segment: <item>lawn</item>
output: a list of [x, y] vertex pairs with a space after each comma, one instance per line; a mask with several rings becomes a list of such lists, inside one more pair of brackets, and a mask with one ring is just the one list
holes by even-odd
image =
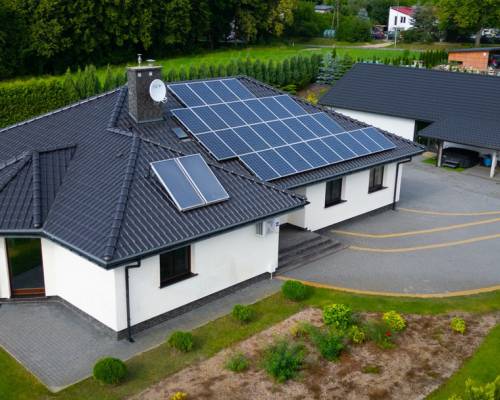
[[[429, 158], [423, 159], [422, 162], [428, 164], [436, 166], [436, 159], [435, 157], [431, 157]], [[447, 167], [442, 166], [441, 168], [451, 171], [458, 172], [463, 172], [465, 169], [462, 167], [453, 168]]]
[[[194, 330], [196, 345], [192, 352], [180, 355], [174, 352], [165, 344], [133, 358], [127, 362], [129, 377], [124, 384], [114, 387], [101, 386], [92, 379], [85, 380], [55, 395], [48, 394], [35, 379], [28, 374], [10, 357], [0, 351], [0, 369], [9, 372], [0, 374], [0, 396], [1, 400], [16, 399], [31, 399], [35, 400], [56, 399], [80, 400], [91, 399], [109, 400], [122, 398], [137, 393], [167, 376], [195, 362], [207, 359], [221, 350], [285, 319], [308, 306], [320, 307], [332, 303], [346, 303], [356, 311], [384, 311], [393, 309], [402, 313], [436, 314], [458, 310], [478, 313], [500, 311], [500, 291], [481, 294], [473, 296], [438, 299], [420, 299], [358, 295], [324, 289], [315, 288], [311, 297], [302, 303], [293, 303], [284, 299], [281, 294], [276, 294], [260, 301], [253, 306], [257, 316], [254, 322], [243, 326], [228, 316], [222, 317]], [[490, 379], [490, 375], [500, 374], [500, 365], [491, 363], [491, 370], [472, 367], [476, 356], [465, 365], [477, 374], [478, 378]], [[477, 357], [484, 357], [495, 347], [500, 328], [496, 328], [497, 336], [487, 340], [480, 348]], [[457, 376], [454, 388], [463, 383], [463, 377]], [[481, 365], [481, 361], [475, 363]]]

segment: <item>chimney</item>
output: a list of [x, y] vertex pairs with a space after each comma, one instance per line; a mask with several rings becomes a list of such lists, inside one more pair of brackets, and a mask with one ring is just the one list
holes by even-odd
[[155, 79], [161, 79], [161, 66], [154, 66], [151, 64], [143, 67], [139, 62], [138, 66], [127, 68], [128, 94], [128, 106], [130, 115], [137, 123], [156, 121], [163, 119], [163, 113], [161, 104], [152, 100], [149, 93], [150, 84]]

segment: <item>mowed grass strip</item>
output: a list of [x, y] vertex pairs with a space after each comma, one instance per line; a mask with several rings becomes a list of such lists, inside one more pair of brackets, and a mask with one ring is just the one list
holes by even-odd
[[[251, 323], [243, 325], [234, 320], [230, 315], [222, 317], [194, 330], [195, 348], [191, 353], [179, 353], [172, 350], [165, 344], [128, 360], [129, 377], [124, 384], [114, 387], [102, 386], [90, 378], [68, 388], [57, 394], [50, 394], [30, 375], [21, 369], [15, 360], [8, 356], [1, 359], [0, 365], [3, 371], [16, 369], [21, 372], [15, 383], [11, 383], [6, 375], [0, 373], [0, 399], [31, 399], [35, 400], [58, 399], [84, 400], [89, 399], [112, 400], [125, 398], [141, 391], [193, 363], [209, 358], [221, 350], [247, 338], [285, 319], [308, 306], [320, 307], [333, 303], [345, 303], [357, 311], [370, 311], [377, 312], [393, 310], [403, 313], [437, 314], [455, 311], [464, 311], [478, 313], [500, 311], [500, 291], [471, 296], [441, 299], [420, 299], [358, 295], [324, 289], [315, 288], [310, 298], [301, 303], [296, 303], [286, 300], [279, 292], [252, 305], [257, 317]], [[496, 345], [495, 340], [488, 340], [481, 347], [480, 352], [489, 352], [488, 348]], [[500, 373], [500, 364], [488, 374]], [[15, 397], [10, 396], [13, 385], [16, 389]]]

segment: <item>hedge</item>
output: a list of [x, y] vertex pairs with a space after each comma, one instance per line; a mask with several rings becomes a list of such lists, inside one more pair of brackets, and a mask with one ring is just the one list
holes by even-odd
[[[68, 72], [63, 76], [14, 81], [0, 84], [0, 128], [10, 125], [53, 110], [97, 94], [114, 88], [126, 82], [125, 73], [118, 69], [112, 70], [109, 66], [102, 82], [97, 78], [95, 66], [87, 66], [83, 71], [79, 70], [75, 73]], [[195, 66], [191, 65], [189, 69], [182, 68], [163, 71], [165, 81], [172, 81], [238, 75], [247, 75], [276, 86], [285, 87], [293, 84], [296, 88], [301, 88], [314, 80], [317, 75], [322, 56], [314, 54], [309, 57], [292, 57], [281, 62], [263, 62], [259, 60], [252, 61], [251, 59], [232, 61], [227, 65], [217, 64]]]

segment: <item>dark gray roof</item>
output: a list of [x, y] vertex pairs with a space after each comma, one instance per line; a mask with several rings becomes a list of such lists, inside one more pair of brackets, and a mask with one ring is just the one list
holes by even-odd
[[[108, 128], [112, 114], [125, 89], [121, 89], [47, 116], [0, 131], [0, 234], [7, 235], [11, 234], [38, 235], [48, 237], [102, 266], [112, 267], [133, 259], [160, 252], [218, 232], [293, 210], [306, 204], [304, 197], [212, 164], [213, 171], [230, 195], [230, 200], [187, 212], [179, 212], [150, 170], [149, 162], [180, 156], [184, 154], [150, 138], [141, 137], [137, 134]], [[164, 126], [164, 135], [171, 134]], [[37, 228], [37, 220], [42, 227]]]
[[[0, 234], [24, 234], [45, 236], [92, 260], [99, 265], [110, 268], [138, 258], [158, 253], [222, 231], [284, 213], [306, 205], [306, 199], [286, 189], [391, 161], [407, 158], [423, 151], [420, 147], [409, 141], [390, 135], [397, 148], [391, 150], [267, 183], [257, 180], [237, 159], [218, 164], [194, 139], [179, 140], [171, 128], [180, 127], [169, 111], [182, 106], [172, 95], [164, 106], [165, 114], [164, 121], [138, 124], [128, 115], [127, 87], [115, 91], [93, 98], [39, 118], [0, 130]], [[230, 200], [186, 212], [179, 212], [159, 182], [150, 171], [150, 162], [196, 153], [202, 154], [230, 196]], [[276, 95], [276, 90], [252, 79], [240, 77], [241, 81], [257, 96]], [[366, 125], [335, 113], [330, 114], [347, 129], [355, 129]], [[311, 112], [318, 110], [314, 106], [302, 103]]]
[[[500, 92], [500, 81], [499, 77], [462, 73], [361, 63], [356, 65], [349, 71], [319, 101], [324, 105], [430, 122], [443, 121], [438, 125], [432, 126], [418, 133], [424, 136], [443, 138], [460, 143], [467, 137], [467, 144], [484, 147], [487, 143], [495, 148], [500, 147], [500, 136], [490, 129], [492, 123], [500, 124], [500, 115], [497, 102], [493, 101], [494, 94]], [[460, 121], [468, 121], [466, 126], [474, 126], [474, 131], [469, 134], [463, 130], [459, 132], [455, 128], [459, 126]]]

